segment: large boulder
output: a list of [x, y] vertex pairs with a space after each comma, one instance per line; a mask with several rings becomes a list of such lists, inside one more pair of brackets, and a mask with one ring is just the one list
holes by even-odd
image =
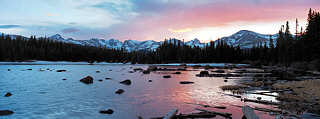
[[84, 78], [79, 81], [82, 82], [86, 84], [92, 84], [93, 82], [93, 78], [90, 76], [88, 76]]

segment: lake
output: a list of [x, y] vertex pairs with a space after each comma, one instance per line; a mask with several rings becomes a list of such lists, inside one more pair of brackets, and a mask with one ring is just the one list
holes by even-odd
[[[145, 119], [153, 117], [162, 117], [168, 112], [173, 109], [178, 109], [180, 113], [188, 114], [189, 113], [198, 112], [195, 108], [210, 110], [218, 112], [226, 112], [231, 113], [233, 118], [238, 119], [242, 119], [242, 112], [240, 106], [249, 105], [253, 107], [260, 107], [273, 109], [273, 106], [247, 102], [243, 102], [238, 98], [226, 95], [227, 92], [223, 92], [219, 87], [225, 85], [229, 85], [237, 83], [242, 78], [232, 78], [225, 82], [223, 77], [195, 77], [202, 69], [187, 67], [188, 71], [180, 71], [182, 74], [172, 74], [177, 71], [158, 71], [145, 74], [139, 71], [129, 73], [136, 68], [147, 69], [149, 65], [109, 64], [98, 64], [94, 65], [78, 64], [69, 65], [67, 64], [50, 64], [30, 65], [26, 64], [20, 65], [15, 64], [13, 65], [2, 64], [0, 67], [0, 94], [3, 95], [10, 91], [13, 95], [9, 97], [0, 96], [0, 110], [4, 110], [8, 109], [14, 111], [14, 114], [7, 116], [0, 116], [0, 118], [5, 118], [44, 119], [48, 118], [65, 119], [77, 118], [84, 119], [106, 119], [137, 119], [139, 115]], [[94, 79], [94, 83], [88, 85], [78, 81], [87, 76], [92, 76]], [[260, 118], [273, 118], [275, 117], [265, 112], [256, 111]], [[110, 115], [98, 113], [101, 110], [105, 110], [110, 108], [115, 112]], [[200, 105], [220, 106], [224, 106], [228, 109], [206, 108]], [[128, 86], [118, 83], [127, 79], [131, 80], [132, 84]], [[159, 66], [165, 68], [180, 68], [183, 66]], [[194, 84], [180, 84], [179, 81], [190, 81]], [[276, 101], [273, 97], [261, 97], [266, 100]], [[119, 89], [126, 91], [122, 94], [114, 94]], [[256, 95], [242, 95], [248, 98], [256, 98]], [[164, 75], [171, 75], [171, 78], [163, 78]], [[58, 70], [66, 70], [66, 72], [55, 72]], [[223, 117], [216, 116], [218, 119]], [[231, 72], [234, 70], [225, 70]], [[107, 81], [106, 78], [112, 78]]]

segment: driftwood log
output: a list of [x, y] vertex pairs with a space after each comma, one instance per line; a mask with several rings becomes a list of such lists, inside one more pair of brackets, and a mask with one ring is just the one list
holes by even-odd
[[254, 113], [254, 109], [248, 106], [244, 106], [243, 108], [242, 106], [242, 111], [244, 115], [245, 118], [246, 116], [246, 119], [259, 119], [259, 117]]

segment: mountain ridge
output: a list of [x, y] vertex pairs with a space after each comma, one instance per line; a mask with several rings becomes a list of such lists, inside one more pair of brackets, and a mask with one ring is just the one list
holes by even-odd
[[[56, 34], [47, 38], [49, 38], [49, 39], [66, 43], [70, 43], [74, 44], [90, 46], [107, 48], [112, 49], [125, 49], [130, 52], [132, 51], [145, 50], [153, 50], [157, 49], [160, 45], [164, 43], [164, 41], [160, 41], [148, 40], [144, 41], [130, 40], [120, 41], [116, 39], [111, 38], [113, 39], [106, 40], [102, 39], [94, 38], [87, 40], [77, 40], [70, 38], [64, 38], [60, 34]], [[252, 31], [246, 30], [241, 30], [229, 36], [223, 37], [221, 39], [222, 41], [227, 43], [229, 45], [236, 46], [240, 46], [240, 48], [251, 48], [260, 43], [264, 45], [265, 42], [269, 47], [270, 41], [269, 43], [270, 36], [272, 39], [276, 39], [278, 36], [278, 34], [270, 35], [257, 33]], [[206, 45], [210, 45], [210, 43], [202, 43], [199, 39], [196, 38], [194, 39], [183, 43], [191, 47], [198, 47], [202, 48], [206, 46]], [[170, 39], [167, 41], [172, 43], [176, 40], [177, 41], [183, 42], [181, 40], [172, 38], [174, 39]], [[17, 35], [10, 35], [11, 38], [15, 39]], [[218, 42], [218, 40], [217, 40], [213, 42]], [[274, 40], [274, 44], [276, 43], [275, 40]], [[0, 36], [2, 35], [1, 33]], [[26, 38], [28, 37], [23, 37]]]

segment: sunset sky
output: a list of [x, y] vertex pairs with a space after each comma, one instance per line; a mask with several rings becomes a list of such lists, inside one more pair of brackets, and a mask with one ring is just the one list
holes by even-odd
[[130, 39], [135, 40], [153, 40], [158, 41], [173, 37], [181, 39], [190, 40], [197, 38], [205, 42], [212, 40], [216, 40], [217, 38], [230, 35], [240, 30], [249, 30], [266, 34], [273, 34], [277, 32], [282, 24], [289, 20], [293, 33], [295, 18], [298, 18], [301, 26], [305, 27], [306, 23], [306, 19], [309, 8], [320, 9], [320, 0], [0, 0], [0, 32], [11, 34], [18, 34], [28, 36], [32, 35], [43, 36], [50, 36], [56, 34], [60, 34], [65, 37], [70, 37], [80, 40], [86, 40], [92, 38], [100, 38], [107, 39], [114, 38], [122, 41]]

